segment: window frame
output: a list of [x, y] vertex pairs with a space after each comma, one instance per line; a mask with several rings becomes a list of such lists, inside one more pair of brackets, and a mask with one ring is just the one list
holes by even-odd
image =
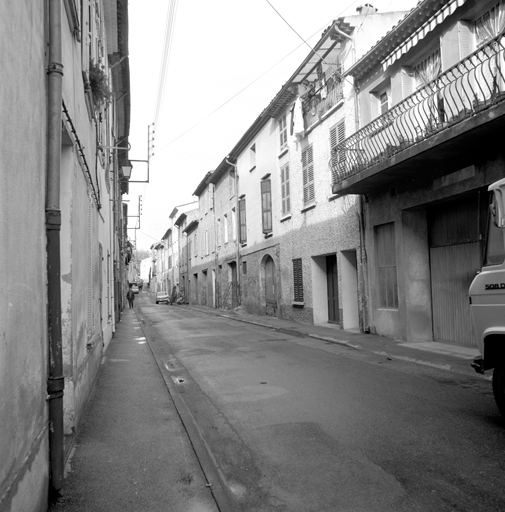
[[279, 144], [280, 152], [284, 151], [288, 146], [288, 138], [287, 121], [287, 117], [286, 113], [283, 113], [278, 122], [279, 132]]
[[223, 236], [223, 240], [224, 244], [227, 244], [229, 240], [228, 233], [228, 218], [227, 214], [224, 214], [223, 217], [223, 232], [224, 230]]

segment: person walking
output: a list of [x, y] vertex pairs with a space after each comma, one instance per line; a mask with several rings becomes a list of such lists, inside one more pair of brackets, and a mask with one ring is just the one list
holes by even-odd
[[135, 297], [135, 294], [132, 289], [132, 285], [129, 285], [129, 290], [126, 295], [129, 304], [129, 308], [132, 309], [133, 309], [133, 305]]

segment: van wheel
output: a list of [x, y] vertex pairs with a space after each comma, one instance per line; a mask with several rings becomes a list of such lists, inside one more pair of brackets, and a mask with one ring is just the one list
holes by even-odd
[[492, 383], [494, 397], [497, 405], [502, 415], [505, 417], [505, 365], [501, 365], [494, 368], [493, 372]]

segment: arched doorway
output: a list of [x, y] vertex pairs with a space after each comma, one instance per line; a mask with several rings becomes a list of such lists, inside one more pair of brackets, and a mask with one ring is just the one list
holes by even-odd
[[267, 316], [277, 316], [277, 300], [276, 289], [275, 268], [275, 264], [271, 256], [268, 255], [264, 258], [262, 266], [263, 276], [264, 294], [266, 303], [266, 307], [265, 311]]

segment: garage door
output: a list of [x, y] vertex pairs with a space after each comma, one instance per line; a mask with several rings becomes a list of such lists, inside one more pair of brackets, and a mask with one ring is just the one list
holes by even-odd
[[[452, 201], [431, 209], [429, 213], [429, 232], [433, 323], [433, 335], [435, 341], [472, 346], [476, 345], [468, 301], [468, 288], [476, 273], [481, 267], [481, 243], [479, 239], [481, 230], [483, 209], [480, 205], [479, 195], [475, 193], [457, 201]], [[487, 197], [484, 197], [484, 204], [487, 205]]]

